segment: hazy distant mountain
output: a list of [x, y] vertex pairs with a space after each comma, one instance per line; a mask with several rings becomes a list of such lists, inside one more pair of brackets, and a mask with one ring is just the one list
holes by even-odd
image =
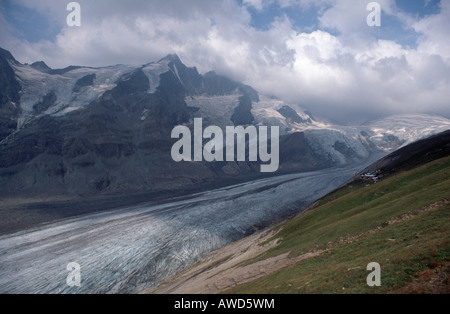
[[251, 87], [211, 72], [201, 75], [196, 68], [186, 67], [176, 55], [170, 55], [158, 61], [142, 65], [120, 65], [98, 68], [74, 66], [63, 69], [51, 69], [43, 61], [28, 65], [19, 63], [8, 51], [0, 49], [0, 195], [53, 195], [66, 194], [74, 196], [124, 192], [187, 190], [191, 188], [204, 188], [259, 177], [259, 162], [173, 162], [170, 152], [175, 141], [171, 136], [172, 128], [181, 124], [192, 127], [194, 118], [203, 118], [204, 126], [215, 125], [222, 127], [236, 125], [255, 125], [280, 126], [280, 173], [318, 169], [364, 160], [377, 152], [387, 152], [418, 139], [449, 129], [450, 120], [436, 116], [419, 115], [393, 117], [361, 126], [347, 127], [329, 124], [319, 121], [295, 105], [261, 95]]

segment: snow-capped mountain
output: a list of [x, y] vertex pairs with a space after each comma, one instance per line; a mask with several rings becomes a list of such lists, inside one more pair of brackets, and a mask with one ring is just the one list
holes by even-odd
[[[311, 149], [319, 156], [325, 156], [333, 162], [343, 166], [352, 159], [361, 159], [368, 158], [373, 151], [389, 152], [418, 140], [450, 129], [450, 119], [439, 116], [424, 114], [415, 114], [395, 115], [361, 125], [351, 126], [342, 126], [323, 121], [319, 121], [303, 110], [293, 109], [298, 107], [279, 100], [267, 97], [259, 94], [259, 100], [252, 103], [251, 113], [254, 119], [252, 124], [259, 125], [280, 126], [280, 133], [286, 136], [297, 133], [303, 133]], [[203, 96], [187, 97], [186, 102], [189, 106], [199, 108], [196, 117], [207, 117], [212, 124], [224, 127], [229, 125], [234, 111], [239, 104], [240, 93], [236, 92], [228, 95], [220, 96]]]
[[207, 188], [259, 177], [260, 162], [215, 162], [177, 163], [172, 160], [170, 150], [175, 141], [171, 136], [172, 128], [181, 124], [192, 127], [194, 118], [203, 118], [204, 127], [214, 125], [224, 128], [233, 125], [280, 126], [280, 173], [314, 170], [360, 162], [376, 154], [382, 154], [424, 137], [450, 129], [450, 120], [442, 117], [423, 115], [396, 116], [353, 127], [335, 125], [318, 120], [295, 105], [261, 95], [251, 87], [211, 72], [201, 75], [196, 68], [189, 68], [174, 54], [157, 61], [143, 65], [120, 65], [98, 68], [74, 66], [63, 69], [51, 69], [45, 63], [21, 64], [8, 51], [0, 49], [0, 194], [30, 193], [39, 195], [43, 193], [81, 195], [112, 192], [165, 191], [187, 191], [192, 188]]
[[450, 120], [442, 117], [424, 114], [397, 115], [374, 121], [365, 124], [352, 127], [313, 122], [311, 125], [302, 128], [301, 126], [294, 129], [294, 132], [303, 131], [311, 146], [315, 146], [317, 150], [325, 152], [338, 164], [344, 164], [348, 162], [348, 156], [353, 156], [361, 159], [366, 158], [374, 151], [389, 152], [407, 145], [418, 140], [450, 129]]
[[72, 111], [82, 109], [101, 97], [106, 91], [110, 91], [116, 87], [119, 80], [132, 73], [139, 69], [145, 74], [150, 83], [150, 87], [147, 93], [154, 93], [159, 85], [159, 78], [161, 74], [169, 71], [168, 65], [169, 61], [166, 59], [156, 63], [152, 63], [141, 66], [122, 65], [118, 65], [101, 68], [77, 67], [71, 67], [61, 70], [52, 70], [42, 62], [38, 62], [31, 65], [25, 65], [15, 62], [10, 64], [22, 88], [20, 92], [20, 100], [21, 114], [18, 120], [18, 131], [22, 128], [24, 124], [33, 119], [38, 118], [44, 115], [61, 116]]

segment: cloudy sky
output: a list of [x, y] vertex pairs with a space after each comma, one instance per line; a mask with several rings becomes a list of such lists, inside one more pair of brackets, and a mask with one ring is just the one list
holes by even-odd
[[0, 47], [9, 50], [22, 64], [42, 60], [55, 69], [70, 65], [103, 66], [114, 64], [142, 64], [158, 60], [169, 53], [177, 53], [186, 65], [197, 67], [201, 73], [212, 70], [252, 86], [262, 93], [296, 104], [320, 116], [342, 123], [353, 123], [387, 115], [403, 113], [436, 113], [450, 117], [450, 0], [376, 0], [381, 8], [381, 27], [367, 25], [369, 0], [141, 0], [78, 0], [81, 7], [81, 27], [69, 27], [66, 21], [68, 0], [0, 0]]

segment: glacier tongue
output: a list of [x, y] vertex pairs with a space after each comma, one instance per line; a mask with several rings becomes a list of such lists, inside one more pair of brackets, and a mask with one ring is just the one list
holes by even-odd
[[[152, 287], [197, 261], [206, 254], [241, 238], [263, 224], [298, 212], [301, 208], [347, 181], [352, 176], [353, 168], [336, 169], [268, 178], [193, 195], [189, 198], [180, 198], [161, 203], [152, 203], [78, 217], [0, 238], [0, 263], [2, 271], [0, 278], [0, 293], [136, 293]], [[66, 266], [73, 261], [81, 264], [81, 287], [69, 287], [66, 282], [67, 275]]]

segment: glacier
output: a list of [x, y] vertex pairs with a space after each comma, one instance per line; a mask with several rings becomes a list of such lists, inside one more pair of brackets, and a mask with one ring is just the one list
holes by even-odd
[[[101, 293], [137, 293], [155, 286], [167, 278], [176, 274], [210, 252], [223, 247], [252, 233], [269, 223], [299, 212], [302, 208], [351, 179], [354, 171], [361, 169], [377, 158], [371, 158], [358, 166], [287, 175], [263, 179], [180, 198], [161, 203], [152, 202], [109, 212], [91, 214], [54, 223], [0, 238], [0, 293], [48, 293], [52, 294]], [[81, 287], [69, 287], [65, 281], [69, 273], [65, 267], [73, 261], [81, 265]]]

